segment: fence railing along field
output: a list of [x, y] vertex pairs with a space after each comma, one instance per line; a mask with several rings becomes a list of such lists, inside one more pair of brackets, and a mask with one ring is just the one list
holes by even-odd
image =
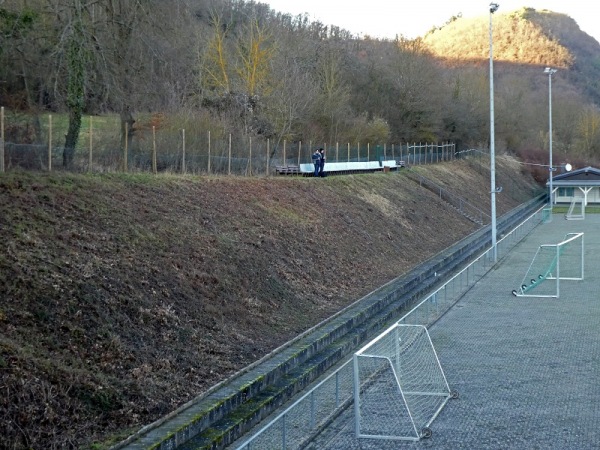
[[[67, 167], [62, 163], [65, 152], [64, 142], [67, 126], [65, 119], [58, 120], [49, 114], [46, 120], [38, 124], [39, 131], [35, 134], [15, 118], [12, 123], [7, 122], [3, 106], [0, 110], [0, 172], [17, 169], [42, 171], [65, 170], [77, 172], [136, 172], [240, 175], [245, 176], [274, 174], [276, 166], [295, 165], [311, 162], [311, 154], [318, 148], [325, 148], [328, 162], [362, 162], [390, 160], [404, 161], [406, 165], [422, 165], [455, 159], [456, 148], [454, 143], [411, 143], [397, 144], [361, 142], [332, 144], [313, 141], [304, 142], [248, 136], [218, 131], [200, 131], [195, 127], [173, 130], [154, 125], [139, 126], [129, 129], [127, 125], [122, 126], [117, 117], [87, 117], [83, 119], [78, 146], [74, 149], [73, 158]], [[44, 136], [35, 143], [32, 135]]]

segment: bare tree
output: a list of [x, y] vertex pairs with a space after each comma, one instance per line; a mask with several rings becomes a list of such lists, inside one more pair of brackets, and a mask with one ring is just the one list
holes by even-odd
[[315, 136], [333, 143], [338, 140], [340, 128], [350, 115], [350, 101], [351, 93], [350, 88], [346, 82], [344, 74], [344, 58], [339, 49], [324, 46], [319, 52], [319, 57], [316, 68], [316, 77], [319, 88], [319, 94], [317, 98], [317, 103], [313, 105], [314, 114], [322, 128], [323, 132], [323, 136]]
[[600, 114], [595, 108], [587, 107], [580, 115], [577, 128], [579, 132], [578, 150], [586, 156], [596, 155], [600, 154]]
[[211, 14], [211, 25], [214, 32], [208, 40], [205, 49], [204, 60], [202, 66], [206, 87], [215, 91], [221, 95], [225, 95], [231, 93], [230, 72], [230, 66], [231, 62], [227, 45], [227, 27], [223, 20], [222, 16], [213, 11]]
[[22, 109], [30, 111], [33, 134], [28, 133], [28, 141], [43, 142], [41, 125], [38, 112], [48, 106], [52, 106], [51, 89], [52, 59], [51, 50], [55, 40], [49, 29], [50, 24], [45, 15], [41, 13], [44, 4], [43, 0], [4, 0], [0, 5], [0, 93], [3, 105], [8, 105], [16, 109]]
[[[311, 108], [316, 102], [318, 94], [318, 87], [314, 79], [309, 72], [305, 70], [286, 55], [278, 68], [276, 80], [266, 98], [263, 114], [271, 125], [274, 136], [278, 139], [302, 140], [302, 129]], [[276, 142], [271, 152], [275, 152]]]

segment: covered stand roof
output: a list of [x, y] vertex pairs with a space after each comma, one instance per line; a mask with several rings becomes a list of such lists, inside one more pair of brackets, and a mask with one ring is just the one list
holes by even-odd
[[[599, 169], [590, 166], [579, 169], [552, 177], [554, 187], [591, 187], [600, 186], [600, 169]], [[549, 181], [545, 184], [548, 185]]]

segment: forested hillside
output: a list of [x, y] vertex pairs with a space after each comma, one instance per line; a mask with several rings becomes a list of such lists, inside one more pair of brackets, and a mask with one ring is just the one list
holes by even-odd
[[[539, 11], [525, 7], [508, 13], [495, 13], [493, 19], [493, 51], [496, 68], [495, 73], [501, 101], [508, 101], [514, 108], [513, 113], [537, 96], [546, 102], [549, 94], [537, 91], [540, 86], [547, 89], [547, 77], [542, 73], [545, 66], [557, 69], [553, 93], [555, 134], [554, 138], [558, 143], [560, 150], [571, 155], [576, 154], [595, 158], [598, 152], [594, 145], [585, 142], [598, 140], [594, 130], [598, 119], [596, 110], [600, 102], [600, 86], [598, 70], [600, 66], [600, 52], [599, 43], [581, 30], [574, 20], [565, 15], [546, 10]], [[469, 65], [484, 67], [489, 63], [489, 17], [471, 18], [456, 18], [439, 29], [433, 30], [423, 38], [423, 42], [434, 55], [451, 65]], [[534, 109], [528, 109], [527, 114], [536, 114]], [[507, 91], [512, 88], [512, 95]]]
[[[175, 136], [184, 128], [204, 144], [208, 131], [214, 136], [234, 135], [233, 142], [268, 139], [273, 150], [288, 142], [377, 145], [412, 142], [455, 142], [459, 149], [489, 147], [489, 93], [487, 17], [469, 20], [458, 18], [420, 39], [377, 40], [357, 37], [340, 28], [271, 10], [267, 5], [255, 2], [214, 0], [68, 2], [33, 0], [5, 0], [0, 6], [0, 105], [6, 108], [6, 141], [21, 143], [48, 143], [47, 131], [40, 123], [45, 113], [68, 114], [69, 124], [58, 146], [64, 154], [63, 165], [69, 167], [82, 143], [82, 116], [113, 113], [121, 117], [121, 147], [133, 149], [147, 144], [139, 131], [149, 123], [138, 120], [143, 116], [160, 117], [157, 132], [173, 131], [172, 147], [181, 145]], [[558, 154], [593, 159], [600, 153], [599, 72], [600, 44], [581, 31], [566, 15], [524, 8], [518, 11], [494, 14], [496, 59], [495, 75], [496, 149], [510, 153], [545, 151], [548, 146], [548, 80], [541, 70], [548, 65], [560, 70], [554, 77], [554, 151]], [[27, 123], [14, 115], [25, 111]], [[242, 150], [234, 145], [233, 154]]]

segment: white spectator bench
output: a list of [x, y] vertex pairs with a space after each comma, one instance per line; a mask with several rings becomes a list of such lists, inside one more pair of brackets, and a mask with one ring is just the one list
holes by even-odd
[[[404, 167], [404, 161], [386, 160], [384, 161], [354, 162], [326, 162], [324, 169], [324, 173], [351, 173], [366, 172], [383, 171], [385, 166], [391, 170], [395, 170], [400, 167]], [[300, 172], [305, 175], [309, 175], [314, 173], [314, 164], [310, 163], [300, 164]]]

